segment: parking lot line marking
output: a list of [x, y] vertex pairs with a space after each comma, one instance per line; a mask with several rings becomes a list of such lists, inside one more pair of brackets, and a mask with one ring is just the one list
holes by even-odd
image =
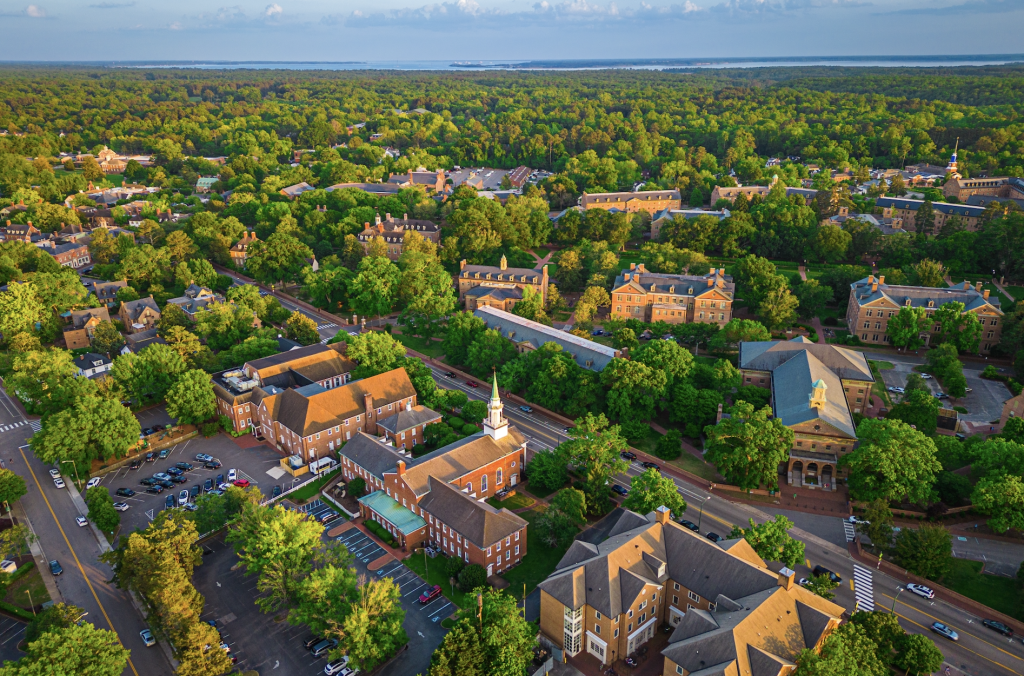
[[[41, 486], [24, 452], [24, 447], [19, 447], [19, 451], [23, 457], [23, 461], [28, 469], [53, 518], [87, 585], [108, 624], [109, 629], [115, 634], [119, 643], [121, 643], [120, 638], [114, 628], [110, 619], [78, 557], [68, 538], [54, 512], [51, 504]], [[127, 660], [135, 676], [139, 676], [137, 671], [129, 656]]]
[[395, 563], [391, 569], [386, 571], [382, 569], [376, 572], [378, 576], [384, 577], [388, 575], [395, 570], [403, 567], [403, 564], [399, 563]]
[[[403, 597], [408, 596], [414, 593], [419, 591], [424, 587], [423, 583], [418, 583], [420, 584], [415, 585], [412, 592], [409, 592], [403, 595]], [[429, 584], [427, 587], [430, 588]]]
[[420, 610], [420, 612], [427, 609], [438, 601], [441, 600], [448, 601], [444, 596], [439, 596], [423, 606]]
[[436, 616], [440, 616], [440, 613], [442, 613], [448, 609], [453, 604], [449, 603], [448, 603], [438, 611], [436, 613], [432, 613], [428, 616], [432, 619]]

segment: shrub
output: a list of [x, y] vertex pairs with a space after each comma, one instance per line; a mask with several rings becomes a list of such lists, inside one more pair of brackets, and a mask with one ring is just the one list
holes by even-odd
[[460, 429], [466, 424], [464, 420], [456, 416], [450, 416], [447, 422], [449, 426], [453, 429]]
[[982, 378], [989, 379], [1001, 379], [997, 368], [991, 364], [986, 366], [981, 375]]
[[220, 422], [210, 422], [200, 425], [200, 433], [207, 438], [215, 436], [220, 431], [221, 427]]
[[822, 322], [824, 326], [838, 326], [838, 319], [833, 316], [828, 316]]
[[659, 439], [656, 445], [655, 452], [658, 457], [667, 460], [672, 460], [678, 458], [682, 452], [681, 448], [682, 434], [677, 430], [671, 429]]
[[460, 558], [452, 556], [448, 556], [444, 562], [444, 571], [449, 578], [454, 578], [458, 577], [465, 565], [464, 561]]
[[464, 567], [458, 576], [459, 588], [464, 592], [469, 592], [479, 587], [483, 586], [486, 582], [486, 572], [484, 568], [477, 564], [472, 564]]
[[348, 482], [347, 489], [351, 496], [355, 498], [361, 497], [365, 493], [366, 487], [365, 480], [360, 477], [356, 477]]
[[418, 456], [423, 454], [427, 452], [427, 448], [424, 444], [418, 443], [412, 447], [411, 451], [414, 456]]
[[366, 520], [364, 523], [369, 530], [386, 544], [393, 547], [397, 545], [392, 535], [379, 524], [372, 520]]
[[620, 427], [621, 432], [631, 444], [636, 444], [646, 439], [650, 432], [650, 428], [647, 422], [640, 420], [632, 419], [622, 423]]
[[471, 435], [480, 432], [480, 429], [474, 425], [467, 422], [461, 429], [462, 434], [467, 435]]

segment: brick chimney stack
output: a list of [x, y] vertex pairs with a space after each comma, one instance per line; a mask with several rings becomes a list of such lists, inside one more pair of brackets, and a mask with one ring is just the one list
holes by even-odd
[[364, 401], [364, 407], [366, 418], [366, 432], [372, 434], [376, 432], [376, 424], [374, 417], [373, 396], [369, 393], [364, 393], [363, 397]]

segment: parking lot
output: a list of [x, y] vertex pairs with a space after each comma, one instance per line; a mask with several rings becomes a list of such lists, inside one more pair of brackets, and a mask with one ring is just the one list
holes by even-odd
[[[950, 407], [955, 405], [966, 407], [969, 413], [960, 415], [961, 419], [976, 422], [986, 422], [1000, 419], [1003, 402], [1012, 396], [1005, 384], [1000, 381], [986, 380], [980, 378], [981, 370], [964, 367], [964, 373], [968, 386], [972, 390], [961, 400], [945, 400]], [[905, 387], [908, 376], [912, 373], [913, 363], [893, 362], [894, 368], [881, 371], [884, 383], [888, 387]], [[943, 390], [935, 378], [925, 381], [934, 394]], [[901, 394], [889, 392], [895, 404], [900, 400]]]
[[[166, 458], [143, 463], [136, 470], [127, 466], [103, 476], [100, 485], [108, 488], [115, 501], [123, 501], [131, 506], [122, 514], [122, 533], [130, 532], [137, 528], [144, 528], [165, 506], [167, 496], [173, 495], [176, 503], [181, 490], [203, 485], [208, 478], [214, 480], [223, 473], [226, 481], [229, 469], [236, 469], [238, 478], [247, 480], [266, 496], [270, 496], [275, 485], [280, 485], [286, 490], [293, 484], [292, 477], [280, 468], [280, 455], [265, 445], [243, 450], [228, 436], [221, 434], [211, 438], [194, 437], [169, 449]], [[140, 480], [172, 467], [178, 462], [189, 462], [194, 468], [184, 474], [187, 480], [159, 494], [146, 493], [146, 486], [139, 484]], [[200, 452], [211, 456], [223, 463], [220, 469], [207, 469], [195, 458]], [[129, 497], [116, 496], [117, 488], [129, 488], [137, 492]]]
[[0, 661], [13, 661], [19, 659], [25, 655], [17, 648], [18, 644], [24, 637], [27, 624], [7, 617], [0, 617]]

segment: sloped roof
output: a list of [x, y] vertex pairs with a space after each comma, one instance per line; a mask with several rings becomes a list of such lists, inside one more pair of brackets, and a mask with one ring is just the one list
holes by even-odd
[[392, 446], [381, 442], [372, 436], [361, 432], [356, 434], [344, 444], [339, 452], [382, 481], [386, 472], [395, 472], [398, 460], [408, 460], [407, 456], [402, 455]]
[[[686, 275], [648, 272], [637, 270], [622, 270], [613, 283], [613, 293], [625, 284], [636, 285], [645, 293], [672, 293], [676, 295], [688, 295], [699, 296], [710, 291], [716, 290], [729, 298], [733, 298], [735, 294], [735, 286], [731, 276], [722, 274], [716, 270], [716, 275]], [[625, 279], [628, 274], [629, 280]]]
[[94, 317], [101, 321], [110, 321], [109, 313], [106, 307], [100, 307], [71, 311], [70, 316], [74, 328], [80, 329]]
[[160, 311], [158, 305], [151, 296], [146, 298], [142, 298], [133, 301], [123, 302], [121, 306], [125, 309], [129, 319], [134, 320], [140, 317], [147, 308], [159, 315]]
[[482, 432], [463, 438], [430, 453], [408, 461], [404, 479], [418, 498], [430, 491], [428, 478], [432, 477], [446, 481], [452, 481], [490, 463], [519, 451], [526, 443], [525, 437], [511, 424], [508, 433], [505, 437], [496, 440]]
[[592, 194], [584, 193], [580, 204], [585, 207], [591, 204], [599, 204], [611, 203], [624, 204], [627, 202], [635, 200], [641, 201], [680, 200], [681, 197], [679, 189], [633, 192], [596, 193]]
[[382, 418], [377, 421], [378, 426], [382, 427], [392, 433], [396, 434], [402, 431], [427, 423], [433, 422], [441, 419], [441, 415], [433, 410], [421, 405], [417, 405], [410, 409], [402, 408], [396, 413], [385, 418]]
[[505, 288], [481, 285], [470, 289], [465, 292], [466, 296], [479, 299], [484, 298], [503, 301], [510, 299], [521, 300], [523, 297], [523, 292], [519, 287]]
[[[856, 437], [855, 425], [844, 392], [841, 380], [815, 356], [810, 351], [800, 351], [773, 371], [772, 385], [774, 412], [784, 425], [792, 427], [801, 423], [817, 420], [852, 438]], [[824, 405], [820, 409], [809, 405], [809, 395], [819, 381], [827, 387]]]
[[506, 509], [498, 509], [480, 500], [475, 499], [440, 478], [428, 477], [428, 493], [418, 502], [421, 509], [441, 520], [478, 547], [485, 549], [524, 528], [528, 524], [525, 520]]
[[426, 524], [425, 520], [397, 502], [394, 498], [387, 495], [384, 491], [379, 490], [361, 498], [357, 501], [364, 504], [387, 520], [405, 535], [409, 535], [423, 528]]
[[965, 306], [965, 311], [971, 311], [986, 307], [999, 314], [1003, 314], [999, 294], [993, 294], [987, 299], [972, 287], [964, 289], [962, 284], [953, 284], [948, 287], [941, 288], [878, 284], [876, 289], [870, 277], [851, 283], [851, 294], [860, 305], [868, 304], [885, 297], [897, 306], [924, 307], [932, 307], [937, 308], [948, 302], [962, 302]]
[[740, 342], [738, 365], [740, 369], [746, 369], [772, 372], [799, 352], [809, 352], [822, 364], [843, 379], [874, 382], [874, 377], [863, 353], [828, 344], [813, 343], [802, 336], [786, 341]]
[[341, 354], [341, 344], [327, 345], [315, 344], [310, 346], [283, 352], [247, 362], [246, 366], [257, 372], [262, 380], [294, 370], [315, 381], [355, 370], [356, 364]]

